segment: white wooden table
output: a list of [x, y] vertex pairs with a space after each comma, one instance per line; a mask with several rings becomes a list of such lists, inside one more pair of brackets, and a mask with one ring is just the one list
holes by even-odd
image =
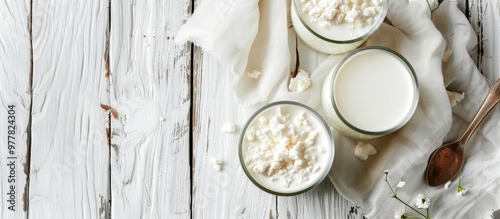
[[[237, 156], [237, 134], [224, 134], [219, 130], [224, 123], [246, 120], [252, 111], [235, 103], [229, 91], [232, 83], [229, 75], [219, 73], [226, 70], [200, 49], [190, 44], [179, 46], [174, 43], [175, 34], [196, 7], [196, 1], [186, 0], [48, 0], [39, 1], [22, 0], [2, 0], [0, 4], [0, 185], [1, 200], [0, 218], [209, 218], [362, 218], [362, 210], [339, 195], [331, 183], [326, 181], [313, 191], [296, 197], [278, 197], [262, 192], [249, 181], [241, 170]], [[496, 0], [460, 0], [461, 7], [470, 20], [478, 35], [477, 64], [482, 73], [492, 80], [498, 77], [500, 70], [500, 3]], [[212, 157], [223, 160], [224, 164], [221, 172], [214, 170], [210, 162]]]

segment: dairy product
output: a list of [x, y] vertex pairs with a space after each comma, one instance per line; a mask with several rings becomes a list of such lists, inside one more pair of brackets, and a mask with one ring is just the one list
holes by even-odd
[[283, 193], [292, 193], [304, 190], [314, 185], [325, 176], [333, 161], [333, 144], [331, 140], [331, 134], [327, 129], [326, 125], [319, 116], [308, 109], [290, 102], [289, 104], [279, 104], [271, 106], [258, 113], [248, 125], [242, 136], [241, 153], [244, 165], [251, 178], [261, 186], [274, 192]]
[[461, 93], [450, 91], [447, 90], [447, 94], [449, 99], [449, 102], [451, 106], [452, 107], [456, 106], [459, 102], [465, 98], [465, 93]]
[[378, 137], [396, 130], [406, 123], [415, 110], [418, 99], [418, 93], [417, 82], [410, 65], [393, 51], [382, 47], [364, 47], [353, 52], [341, 61], [328, 76], [323, 87], [323, 106], [328, 119], [340, 133], [356, 138], [371, 138]]
[[380, 26], [384, 19], [387, 11], [387, 4], [385, 0], [293, 0], [292, 4], [291, 15], [293, 26], [299, 37], [308, 45], [315, 49], [325, 53], [336, 54], [348, 52], [354, 49], [360, 45]]
[[254, 70], [252, 71], [248, 71], [247, 74], [248, 74], [250, 78], [257, 79], [261, 76], [262, 73], [260, 71]]
[[297, 77], [291, 78], [289, 86], [289, 90], [291, 91], [298, 92], [302, 92], [306, 90], [311, 84], [311, 81], [307, 72], [302, 69], [299, 69], [299, 71], [296, 76]]
[[362, 142], [357, 142], [357, 144], [354, 150], [354, 155], [358, 157], [360, 160], [364, 160], [368, 159], [368, 156], [372, 155], [377, 154], [377, 152], [375, 148], [371, 144]]
[[236, 127], [235, 126], [234, 124], [227, 122], [222, 126], [221, 131], [227, 133], [231, 133], [235, 132]]
[[449, 49], [445, 51], [443, 55], [442, 60], [443, 62], [447, 63], [449, 59], [453, 53], [453, 51]]
[[213, 158], [212, 157], [211, 162], [213, 166], [214, 170], [221, 171], [222, 169], [223, 161], [215, 158]]

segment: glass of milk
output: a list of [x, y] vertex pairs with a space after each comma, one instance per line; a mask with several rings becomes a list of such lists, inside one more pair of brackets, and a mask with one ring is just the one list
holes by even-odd
[[239, 157], [242, 168], [252, 183], [262, 190], [271, 194], [282, 196], [291, 196], [301, 194], [310, 190], [319, 185], [328, 174], [334, 159], [334, 151], [333, 135], [325, 120], [315, 111], [306, 105], [290, 101], [280, 101], [266, 105], [253, 114], [249, 119], [242, 130], [239, 141]]
[[348, 52], [358, 47], [371, 35], [377, 30], [384, 20], [388, 9], [388, 5], [387, 0], [292, 0], [291, 11], [291, 18], [293, 26], [298, 36], [309, 46], [321, 52], [329, 54], [339, 54]]
[[332, 70], [327, 77], [323, 85], [322, 98], [323, 107], [328, 120], [340, 133], [354, 138], [363, 139], [376, 138], [396, 131], [409, 121], [417, 106], [419, 97], [419, 90], [416, 75], [411, 65], [403, 56], [388, 48], [376, 46], [366, 46], [353, 51], [341, 60]]

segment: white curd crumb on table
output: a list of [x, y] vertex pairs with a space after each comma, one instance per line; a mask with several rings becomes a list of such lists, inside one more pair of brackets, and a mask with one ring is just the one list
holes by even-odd
[[451, 106], [452, 107], [456, 106], [459, 102], [465, 98], [465, 93], [461, 93], [450, 91], [447, 90], [447, 94], [449, 99], [449, 102]]
[[306, 90], [311, 84], [311, 81], [307, 72], [302, 69], [299, 69], [299, 71], [296, 76], [295, 78], [291, 78], [289, 86], [289, 90], [295, 92], [302, 92]]
[[354, 155], [358, 157], [359, 159], [364, 161], [364, 160], [368, 159], [368, 156], [373, 155], [377, 153], [376, 149], [372, 145], [368, 143], [358, 142], [354, 150]]
[[211, 160], [211, 164], [212, 162], [213, 167], [215, 170], [220, 171], [222, 170], [222, 166], [223, 164], [222, 160], [217, 159], [212, 157]]
[[261, 76], [261, 72], [256, 70], [252, 70], [254, 71], [248, 71], [247, 74], [248, 74], [250, 78], [257, 79]]
[[227, 122], [222, 126], [221, 131], [225, 133], [234, 133], [236, 129], [235, 125], [231, 123]]

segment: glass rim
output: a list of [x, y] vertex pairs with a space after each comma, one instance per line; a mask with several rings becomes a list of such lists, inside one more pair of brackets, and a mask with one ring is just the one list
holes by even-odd
[[336, 40], [325, 37], [315, 31], [305, 22], [304, 23], [303, 17], [299, 10], [297, 6], [296, 0], [292, 0], [292, 8], [293, 6], [295, 12], [301, 23], [306, 29], [314, 35], [322, 40], [332, 43], [339, 44], [348, 44], [358, 42], [362, 40], [366, 39], [370, 36], [380, 27], [384, 20], [388, 11], [388, 0], [383, 0], [382, 11], [380, 15], [379, 14], [380, 18], [374, 24], [372, 28], [366, 33], [365, 34], [353, 39], [349, 40]]
[[[393, 132], [399, 129], [407, 123], [411, 118], [417, 108], [420, 94], [418, 80], [415, 72], [412, 66], [407, 59], [397, 52], [393, 50], [386, 47], [378, 46], [366, 46], [357, 49], [351, 52], [339, 61], [339, 63], [332, 69], [333, 73], [330, 83], [330, 87], [332, 90], [330, 93], [331, 102], [334, 109], [337, 115], [343, 123], [352, 129], [362, 134], [374, 136], [380, 136], [388, 134]], [[347, 60], [354, 55], [365, 50], [382, 50], [390, 53], [400, 59], [407, 68], [413, 83], [414, 96], [413, 98], [412, 105], [405, 117], [395, 126], [383, 131], [370, 131], [364, 130], [355, 126], [346, 120], [338, 108], [335, 99], [333, 90], [334, 86], [334, 82], [338, 73], [340, 69]]]
[[[268, 193], [279, 196], [293, 196], [305, 193], [313, 189], [321, 183], [328, 175], [332, 166], [334, 159], [335, 151], [335, 147], [334, 143], [333, 134], [328, 124], [319, 113], [318, 113], [312, 108], [300, 103], [293, 101], [278, 101], [267, 104], [259, 109], [249, 117], [242, 130], [239, 137], [238, 150], [239, 157], [240, 163], [245, 174], [249, 179], [252, 183], [260, 189]], [[279, 105], [292, 105], [300, 107], [305, 109], [313, 114], [318, 120], [322, 125], [324, 130], [327, 134], [330, 149], [329, 158], [327, 162], [327, 166], [323, 169], [323, 173], [310, 185], [300, 190], [292, 192], [280, 192], [274, 191], [260, 184], [251, 174], [248, 169], [244, 160], [243, 153], [243, 142], [245, 137], [246, 131], [250, 125], [260, 113], [270, 108]]]

